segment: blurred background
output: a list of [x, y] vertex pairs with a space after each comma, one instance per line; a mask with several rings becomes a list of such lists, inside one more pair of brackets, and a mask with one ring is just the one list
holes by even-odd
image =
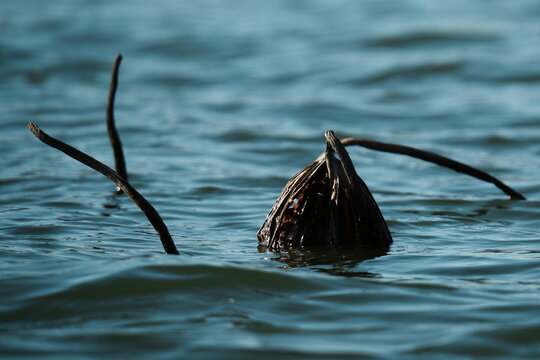
[[[540, 43], [540, 3], [536, 1], [467, 1], [437, 2], [424, 0], [188, 1], [44, 1], [21, 0], [0, 2], [0, 333], [0, 357], [101, 357], [105, 355], [148, 357], [309, 359], [408, 358], [539, 358], [540, 331], [537, 306], [540, 299], [539, 269]], [[393, 235], [395, 244], [386, 255], [370, 259], [360, 254], [301, 251], [277, 254], [259, 251], [255, 234], [287, 180], [324, 150], [324, 130], [333, 129], [339, 137], [360, 136], [434, 151], [488, 171], [525, 195], [528, 201], [511, 201], [492, 185], [410, 158], [353, 148], [348, 149], [359, 173], [372, 190]], [[112, 64], [117, 53], [123, 54], [115, 113], [132, 184], [159, 210], [183, 255], [164, 256], [159, 240], [143, 214], [100, 175], [36, 140], [25, 126], [31, 120], [44, 130], [110, 165], [114, 164], [105, 125], [105, 108]]]

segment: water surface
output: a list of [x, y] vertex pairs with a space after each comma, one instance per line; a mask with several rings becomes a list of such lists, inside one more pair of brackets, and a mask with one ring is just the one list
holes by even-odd
[[[386, 358], [434, 359], [536, 359], [540, 357], [540, 238], [537, 230], [540, 225], [540, 4], [535, 1], [455, 1], [448, 4], [418, 0], [399, 1], [156, 1], [21, 1], [0, 3], [0, 154], [0, 356], [11, 358], [97, 358], [106, 356], [142, 358], [333, 359]], [[287, 180], [324, 150], [324, 131], [330, 128], [340, 137], [359, 136], [400, 143], [435, 151], [489, 171], [528, 196], [528, 201], [510, 201], [492, 185], [414, 159], [353, 148], [349, 150], [358, 172], [372, 190], [395, 240], [388, 254], [370, 258], [356, 253], [304, 251], [277, 254], [258, 251], [255, 234]], [[103, 119], [112, 62], [118, 52], [123, 53], [116, 116], [132, 184], [160, 211], [182, 253], [181, 257], [165, 255], [151, 225], [131, 202], [114, 194], [114, 183], [37, 141], [25, 127], [29, 121], [110, 165], [114, 164]]]

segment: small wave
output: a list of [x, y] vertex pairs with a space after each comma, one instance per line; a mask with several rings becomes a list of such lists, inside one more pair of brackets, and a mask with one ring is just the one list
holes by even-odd
[[497, 37], [491, 34], [472, 33], [460, 32], [449, 32], [434, 30], [430, 31], [426, 30], [401, 34], [397, 34], [377, 36], [375, 38], [367, 40], [365, 44], [370, 47], [385, 48], [399, 48], [421, 46], [429, 45], [433, 44], [438, 46], [455, 43], [461, 45], [465, 43], [493, 41], [497, 39]]
[[265, 138], [265, 134], [261, 134], [260, 132], [254, 130], [242, 129], [236, 129], [232, 130], [225, 131], [215, 136], [214, 138], [225, 142], [253, 142]]
[[179, 74], [169, 74], [165, 75], [151, 75], [142, 81], [155, 85], [171, 88], [179, 88], [183, 87], [192, 88], [203, 86], [211, 84], [211, 81], [208, 80], [201, 77], [178, 75]]
[[416, 64], [392, 67], [369, 75], [347, 81], [349, 83], [357, 86], [381, 83], [394, 80], [407, 80], [413, 78], [417, 80], [422, 78], [429, 77], [447, 75], [455, 75], [465, 68], [465, 63], [462, 61], [452, 61], [450, 62], [431, 63], [421, 64]]
[[150, 302], [156, 306], [163, 299], [174, 301], [195, 296], [200, 299], [205, 297], [224, 296], [250, 298], [253, 293], [282, 294], [295, 294], [316, 292], [328, 289], [324, 281], [312, 275], [308, 277], [289, 272], [223, 264], [214, 265], [204, 264], [161, 264], [126, 268], [120, 271], [108, 270], [92, 276], [84, 275], [77, 281], [54, 287], [50, 293], [40, 293], [29, 299], [19, 302], [15, 309], [1, 315], [3, 322], [19, 322], [59, 319], [72, 316], [81, 311], [100, 312], [99, 304], [107, 304], [114, 309], [119, 304], [128, 308], [137, 299], [151, 298]]
[[530, 72], [532, 73], [520, 73], [504, 75], [492, 78], [493, 82], [506, 83], [510, 83], [531, 84], [540, 83], [540, 73]]
[[226, 188], [214, 186], [200, 186], [202, 187], [198, 187], [191, 192], [192, 194], [199, 195], [224, 195], [228, 194], [232, 192], [231, 190]]

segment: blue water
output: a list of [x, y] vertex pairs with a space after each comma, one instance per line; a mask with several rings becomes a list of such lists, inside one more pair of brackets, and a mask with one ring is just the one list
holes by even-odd
[[[331, 1], [42, 1], [1, 1], [0, 7], [0, 358], [48, 358], [325, 359], [391, 358], [410, 359], [540, 359], [540, 100], [540, 3], [536, 1]], [[358, 172], [372, 190], [395, 240], [388, 253], [368, 260], [355, 253], [310, 250], [272, 253], [258, 251], [256, 233], [287, 180], [324, 150], [324, 130], [333, 129], [339, 137], [360, 136], [432, 150], [488, 171], [526, 195], [528, 201], [512, 201], [491, 185], [411, 158], [353, 148], [348, 149]], [[117, 53], [124, 54], [115, 111], [131, 183], [160, 211], [182, 255], [165, 256], [156, 233], [136, 206], [114, 192], [115, 186], [100, 175], [36, 140], [25, 127], [28, 121], [110, 165], [114, 164], [104, 121], [111, 66]]]

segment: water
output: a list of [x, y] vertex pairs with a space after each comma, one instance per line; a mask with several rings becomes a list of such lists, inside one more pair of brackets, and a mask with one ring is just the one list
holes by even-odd
[[[0, 356], [7, 358], [80, 358], [121, 357], [143, 358], [330, 359], [387, 358], [432, 359], [495, 358], [536, 359], [540, 357], [540, 236], [540, 184], [540, 4], [536, 1], [455, 1], [447, 3], [424, 1], [154, 1], [20, 1], [0, 2], [0, 162]], [[288, 178], [324, 151], [324, 130], [333, 129], [339, 137], [361, 136], [434, 150], [490, 172], [525, 194], [528, 201], [510, 201], [493, 186], [414, 159], [353, 148], [349, 150], [358, 172], [374, 193], [395, 240], [389, 253], [370, 259], [358, 254], [300, 251], [279, 254], [259, 252], [255, 234]], [[111, 165], [113, 160], [103, 119], [112, 62], [118, 52], [123, 53], [116, 117], [132, 182], [154, 205], [162, 215], [183, 255], [165, 256], [155, 232], [140, 211], [124, 197], [114, 195], [114, 183], [34, 139], [25, 126], [31, 120], [51, 134]]]

